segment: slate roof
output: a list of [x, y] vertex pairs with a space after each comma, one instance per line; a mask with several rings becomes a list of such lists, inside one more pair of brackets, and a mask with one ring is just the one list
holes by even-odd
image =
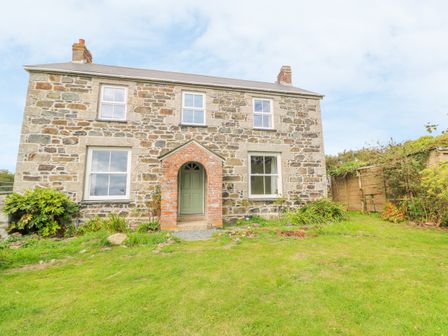
[[321, 98], [323, 95], [288, 85], [282, 85], [278, 83], [274, 83], [255, 81], [236, 79], [203, 75], [175, 72], [125, 67], [96, 64], [65, 62], [67, 63], [59, 63], [36, 65], [26, 65], [24, 68], [28, 71], [44, 71], [64, 73], [92, 75], [108, 77], [134, 79], [189, 84], [228, 88], [247, 89], [261, 91], [304, 95], [317, 97]]

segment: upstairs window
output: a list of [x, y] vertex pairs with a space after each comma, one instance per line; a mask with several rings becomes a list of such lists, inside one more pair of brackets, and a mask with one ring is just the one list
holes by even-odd
[[127, 104], [127, 87], [117, 86], [103, 85], [101, 87], [101, 91], [99, 113], [99, 119], [106, 120], [115, 120], [124, 121], [126, 120]]
[[250, 192], [249, 194], [251, 198], [276, 198], [281, 194], [280, 163], [281, 163], [279, 154], [271, 153], [251, 153], [249, 156], [249, 161], [250, 165], [249, 170], [249, 188]]
[[205, 125], [205, 94], [201, 93], [183, 92], [182, 99], [182, 116], [181, 123], [188, 125]]
[[253, 101], [253, 112], [254, 120], [253, 127], [263, 129], [273, 129], [272, 99], [263, 99], [255, 98]]
[[88, 149], [87, 165], [85, 199], [91, 200], [129, 199], [130, 167], [130, 150], [125, 148], [116, 148], [92, 147]]

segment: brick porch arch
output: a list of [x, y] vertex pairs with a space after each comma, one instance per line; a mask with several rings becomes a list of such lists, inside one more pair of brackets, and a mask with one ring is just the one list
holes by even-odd
[[197, 142], [192, 140], [158, 158], [162, 161], [163, 175], [161, 182], [161, 230], [176, 230], [178, 219], [178, 173], [180, 168], [187, 162], [199, 162], [204, 168], [207, 176], [206, 183], [206, 199], [205, 214], [209, 226], [216, 227], [222, 227], [222, 200], [223, 166], [223, 158], [209, 150]]

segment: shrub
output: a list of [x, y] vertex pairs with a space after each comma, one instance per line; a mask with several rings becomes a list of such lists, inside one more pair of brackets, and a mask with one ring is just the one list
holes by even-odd
[[28, 190], [22, 195], [14, 192], [6, 197], [4, 211], [10, 218], [10, 222], [9, 231], [15, 231], [26, 234], [35, 232], [43, 236], [51, 236], [66, 230], [71, 223], [74, 216], [78, 213], [79, 209], [78, 205], [74, 202], [65, 194], [56, 190], [47, 188], [37, 188], [33, 190]]
[[160, 223], [157, 221], [150, 221], [146, 222], [139, 224], [136, 230], [137, 232], [141, 233], [159, 231], [160, 229]]
[[116, 214], [110, 213], [112, 214], [109, 214], [105, 221], [106, 227], [107, 230], [113, 232], [126, 232], [128, 229], [128, 225], [126, 219]]
[[78, 234], [82, 235], [89, 232], [96, 232], [100, 231], [104, 229], [104, 218], [98, 217], [100, 216], [95, 216], [84, 223], [78, 227], [77, 231], [77, 235]]
[[439, 225], [448, 225], [447, 221], [448, 215], [448, 162], [441, 162], [435, 166], [424, 169], [421, 173], [421, 183], [422, 193], [424, 194], [427, 201], [427, 210], [429, 219]]
[[400, 209], [404, 212], [406, 219], [419, 222], [423, 220], [427, 221], [427, 199], [422, 197], [414, 197], [411, 199], [407, 198], [400, 202]]
[[0, 183], [3, 182], [11, 183], [14, 182], [14, 174], [8, 171], [9, 170], [0, 169]]
[[300, 225], [309, 226], [316, 225], [325, 224], [338, 221], [345, 219], [347, 214], [346, 210], [342, 205], [332, 201], [328, 199], [322, 199], [316, 201], [310, 202], [306, 204], [302, 207], [295, 210], [287, 212], [287, 217], [292, 225]]
[[114, 232], [124, 232], [128, 231], [128, 227], [127, 222], [124, 218], [116, 214], [110, 213], [107, 217], [103, 218], [98, 216], [93, 217], [80, 226], [79, 226], [77, 230], [77, 234], [82, 235], [86, 233], [93, 232], [103, 231]]
[[435, 166], [426, 168], [420, 171], [418, 178], [413, 179], [416, 185], [413, 189], [414, 191], [401, 202], [398, 207], [392, 204], [387, 204], [382, 216], [383, 218], [392, 222], [401, 222], [407, 219], [421, 223], [431, 223], [434, 225], [448, 225], [448, 162], [442, 162]]
[[406, 215], [404, 211], [392, 203], [388, 202], [385, 206], [382, 213], [382, 219], [385, 220], [395, 223], [402, 222], [406, 220]]

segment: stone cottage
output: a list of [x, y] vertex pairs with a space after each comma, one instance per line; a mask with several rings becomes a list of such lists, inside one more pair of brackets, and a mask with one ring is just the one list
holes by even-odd
[[[154, 204], [161, 204], [161, 228], [169, 230], [204, 227], [220, 227], [224, 222], [255, 214], [270, 216], [278, 212], [281, 206], [292, 206], [326, 196], [326, 178], [320, 107], [321, 95], [292, 86], [290, 66], [282, 66], [275, 83], [260, 82], [200, 75], [94, 64], [83, 39], [72, 45], [72, 62], [25, 66], [30, 75], [18, 156], [14, 189], [18, 192], [39, 186], [55, 188], [68, 194], [81, 205], [80, 221], [97, 214], [120, 213], [134, 223], [145, 221], [154, 211]], [[162, 198], [160, 203], [154, 202], [158, 194]]]

